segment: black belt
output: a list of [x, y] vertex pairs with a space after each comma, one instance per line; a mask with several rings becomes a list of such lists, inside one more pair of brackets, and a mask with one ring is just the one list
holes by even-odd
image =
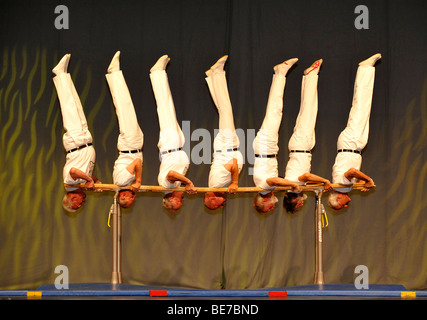
[[162, 155], [169, 153], [170, 153], [182, 150], [182, 146], [181, 148], [172, 149], [165, 151], [161, 152]]
[[228, 152], [237, 151], [240, 149], [238, 148], [234, 148], [230, 149], [220, 150], [216, 150], [214, 151], [220, 153], [223, 152]]
[[362, 152], [358, 150], [346, 149], [340, 149], [336, 152], [340, 153], [341, 152], [350, 152], [354, 153], [361, 154]]
[[311, 151], [307, 150], [290, 150], [290, 153], [311, 153]]
[[84, 148], [94, 145], [91, 143], [87, 143], [89, 144], [85, 144], [80, 146], [79, 147], [68, 150], [67, 153], [71, 153]]
[[137, 150], [132, 150], [120, 151], [120, 153], [133, 153], [131, 154], [135, 153], [138, 153], [143, 151], [143, 149], [135, 149]]
[[255, 157], [260, 158], [277, 158], [278, 156], [278, 154], [255, 154]]

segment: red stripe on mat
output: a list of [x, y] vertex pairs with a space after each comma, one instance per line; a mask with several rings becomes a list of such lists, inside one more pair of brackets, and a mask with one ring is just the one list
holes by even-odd
[[285, 291], [269, 291], [269, 297], [287, 297], [287, 292]]
[[167, 291], [165, 290], [150, 290], [149, 293], [150, 296], [167, 296]]

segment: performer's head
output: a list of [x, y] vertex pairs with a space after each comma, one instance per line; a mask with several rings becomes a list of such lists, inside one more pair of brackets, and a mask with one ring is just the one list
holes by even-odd
[[120, 190], [118, 195], [117, 200], [119, 204], [122, 208], [127, 208], [131, 206], [134, 202], [135, 200], [136, 194], [130, 190]]
[[209, 209], [214, 210], [218, 208], [223, 208], [226, 201], [225, 194], [222, 192], [206, 192], [204, 198], [204, 202], [205, 206]]
[[328, 197], [328, 205], [332, 208], [336, 210], [339, 210], [344, 207], [348, 207], [348, 204], [351, 200], [347, 193], [342, 193], [335, 191], [334, 191], [330, 193]]
[[261, 193], [257, 193], [254, 199], [254, 206], [258, 213], [266, 213], [269, 211], [273, 211], [276, 206], [278, 201], [277, 197], [272, 193], [274, 192], [270, 192], [262, 196], [262, 194]]
[[181, 191], [173, 191], [173, 192], [166, 194], [163, 199], [163, 207], [164, 207], [169, 210], [174, 211], [180, 209], [183, 203], [184, 199], [183, 193], [185, 193]]
[[283, 203], [284, 207], [289, 213], [293, 213], [303, 206], [304, 204], [304, 200], [308, 199], [306, 194], [302, 192], [298, 193], [292, 192], [286, 192], [284, 196], [284, 200]]
[[84, 205], [85, 201], [86, 195], [81, 188], [71, 191], [67, 192], [63, 198], [62, 205], [63, 203], [63, 208], [67, 211], [72, 213], [77, 211], [80, 207]]

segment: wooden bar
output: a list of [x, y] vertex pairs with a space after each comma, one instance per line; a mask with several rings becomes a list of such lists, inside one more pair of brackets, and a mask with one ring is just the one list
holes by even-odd
[[[142, 185], [139, 190], [139, 192], [153, 192], [176, 191], [185, 191], [185, 187], [181, 187], [169, 189], [159, 186]], [[98, 189], [105, 191], [112, 191], [129, 190], [131, 186], [120, 187], [114, 184], [95, 184], [93, 188]], [[195, 187], [198, 193], [213, 192], [228, 192], [228, 188], [219, 188], [199, 187]], [[239, 187], [235, 193], [245, 193], [266, 191], [261, 188], [257, 187]], [[308, 184], [304, 186], [300, 186], [302, 191], [313, 191], [321, 189], [323, 190], [323, 184]], [[365, 183], [361, 182], [362, 183], [354, 183], [352, 186], [354, 190], [358, 190], [362, 189]], [[290, 190], [292, 188], [288, 186], [284, 186], [280, 187], [276, 187], [274, 192]], [[84, 189], [84, 183], [76, 186], [63, 185], [66, 187], [80, 187]], [[334, 188], [343, 187], [347, 187], [339, 184], [331, 184]]]

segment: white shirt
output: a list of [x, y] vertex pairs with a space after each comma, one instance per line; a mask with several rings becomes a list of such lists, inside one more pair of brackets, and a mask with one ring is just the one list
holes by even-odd
[[181, 185], [181, 181], [177, 181], [171, 184], [167, 179], [167, 175], [171, 169], [185, 176], [189, 166], [189, 159], [187, 155], [184, 151], [181, 150], [161, 155], [161, 162], [158, 177], [158, 184], [163, 187], [168, 189], [172, 188], [176, 188]]
[[255, 157], [254, 165], [253, 178], [254, 182], [256, 186], [265, 190], [260, 192], [261, 194], [265, 194], [275, 189], [275, 186], [271, 186], [267, 184], [266, 179], [274, 177], [278, 177], [278, 163], [277, 158], [261, 158]]
[[[95, 161], [96, 155], [95, 150], [93, 146], [90, 146], [67, 154], [66, 158], [66, 162], [63, 169], [63, 174], [64, 184], [72, 185], [76, 185], [87, 182], [83, 179], [73, 179], [70, 174], [70, 171], [73, 167], [80, 170], [84, 172], [91, 177], [93, 174], [93, 170], [95, 165]], [[66, 187], [66, 191], [73, 191], [79, 188], [77, 187]]]
[[121, 187], [127, 186], [132, 184], [136, 180], [135, 174], [131, 174], [127, 169], [127, 166], [131, 163], [136, 159], [139, 159], [143, 160], [143, 156], [142, 151], [138, 153], [120, 153], [117, 159], [114, 164], [113, 177], [113, 183]]
[[294, 182], [300, 185], [304, 185], [306, 182], [301, 182], [298, 178], [305, 173], [311, 172], [311, 161], [312, 157], [311, 153], [290, 153], [288, 162], [286, 167], [285, 178], [290, 181]]
[[218, 188], [227, 187], [231, 184], [232, 180], [232, 176], [231, 172], [227, 170], [224, 166], [225, 164], [229, 164], [233, 162], [233, 158], [237, 159], [239, 174], [243, 167], [243, 157], [240, 151], [234, 151], [232, 152], [214, 152], [213, 160], [210, 171], [209, 176], [209, 188]]
[[351, 152], [339, 152], [336, 157], [335, 162], [333, 166], [332, 173], [332, 182], [344, 185], [349, 185], [345, 188], [335, 188], [336, 191], [344, 193], [350, 192], [352, 189], [351, 185], [357, 181], [356, 177], [350, 180], [348, 180], [344, 175], [350, 168], [354, 168], [360, 171], [362, 160], [362, 156], [359, 154]]

